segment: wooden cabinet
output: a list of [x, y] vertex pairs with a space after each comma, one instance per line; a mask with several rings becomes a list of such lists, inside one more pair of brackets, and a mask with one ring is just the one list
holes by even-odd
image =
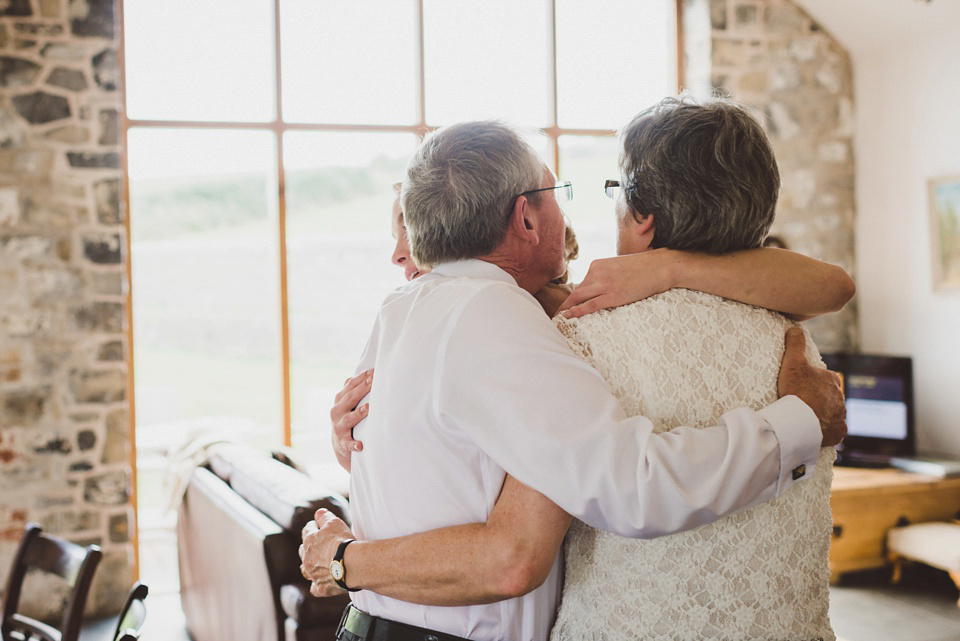
[[893, 469], [866, 469], [835, 467], [831, 499], [834, 527], [829, 557], [832, 582], [837, 582], [841, 573], [886, 565], [885, 542], [887, 530], [902, 522], [918, 523], [939, 520], [951, 520], [960, 508], [960, 478], [943, 479], [909, 473]]

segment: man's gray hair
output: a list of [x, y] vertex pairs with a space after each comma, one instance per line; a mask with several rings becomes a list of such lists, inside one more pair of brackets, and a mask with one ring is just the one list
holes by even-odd
[[[482, 256], [491, 253], [503, 240], [515, 199], [522, 192], [538, 188], [543, 177], [543, 164], [537, 153], [514, 129], [499, 121], [477, 121], [450, 125], [434, 132], [424, 140], [409, 164], [402, 191], [402, 208], [414, 260], [420, 267], [432, 267], [438, 263]], [[531, 200], [537, 205], [539, 194], [531, 194]]]
[[654, 213], [654, 236], [651, 247], [721, 253], [761, 246], [773, 220], [780, 184], [780, 177], [771, 145], [757, 119], [747, 108], [731, 101], [718, 99], [702, 104], [683, 96], [668, 98], [639, 114], [621, 130], [620, 168], [625, 182], [625, 195], [632, 214], [637, 220]]

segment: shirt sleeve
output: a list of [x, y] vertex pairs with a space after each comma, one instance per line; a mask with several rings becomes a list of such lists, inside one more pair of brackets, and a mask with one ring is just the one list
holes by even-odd
[[439, 348], [432, 408], [440, 425], [455, 435], [470, 440], [515, 478], [546, 495], [570, 514], [595, 527], [633, 538], [649, 538], [696, 527], [779, 495], [813, 471], [821, 439], [819, 423], [812, 411], [797, 398], [784, 398], [756, 413], [744, 407], [726, 412], [715, 426], [704, 429], [682, 427], [654, 435], [651, 422], [642, 415], [628, 418], [600, 375], [571, 352], [565, 341], [531, 296], [513, 287], [495, 286], [483, 288], [466, 303]]

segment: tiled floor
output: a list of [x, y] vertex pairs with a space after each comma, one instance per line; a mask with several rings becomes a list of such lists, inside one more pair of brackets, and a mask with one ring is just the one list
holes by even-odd
[[845, 575], [840, 585], [832, 588], [830, 614], [834, 630], [843, 641], [960, 641], [960, 610], [957, 606], [958, 591], [946, 573], [916, 564], [908, 567], [901, 585], [893, 586], [889, 585], [889, 570], [871, 571]]
[[[184, 616], [180, 604], [179, 594], [175, 592], [156, 594], [151, 592], [148, 596], [146, 602], [148, 615], [142, 633], [142, 638], [146, 641], [191, 641], [185, 626]], [[117, 624], [117, 616], [105, 619], [89, 622], [84, 625], [79, 641], [112, 641], [112, 635]]]

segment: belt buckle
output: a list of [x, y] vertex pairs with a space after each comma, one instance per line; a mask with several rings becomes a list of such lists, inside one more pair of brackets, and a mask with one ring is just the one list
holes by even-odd
[[361, 639], [366, 639], [371, 623], [371, 617], [358, 609], [351, 605], [346, 613], [345, 619], [342, 625], [342, 628]]

